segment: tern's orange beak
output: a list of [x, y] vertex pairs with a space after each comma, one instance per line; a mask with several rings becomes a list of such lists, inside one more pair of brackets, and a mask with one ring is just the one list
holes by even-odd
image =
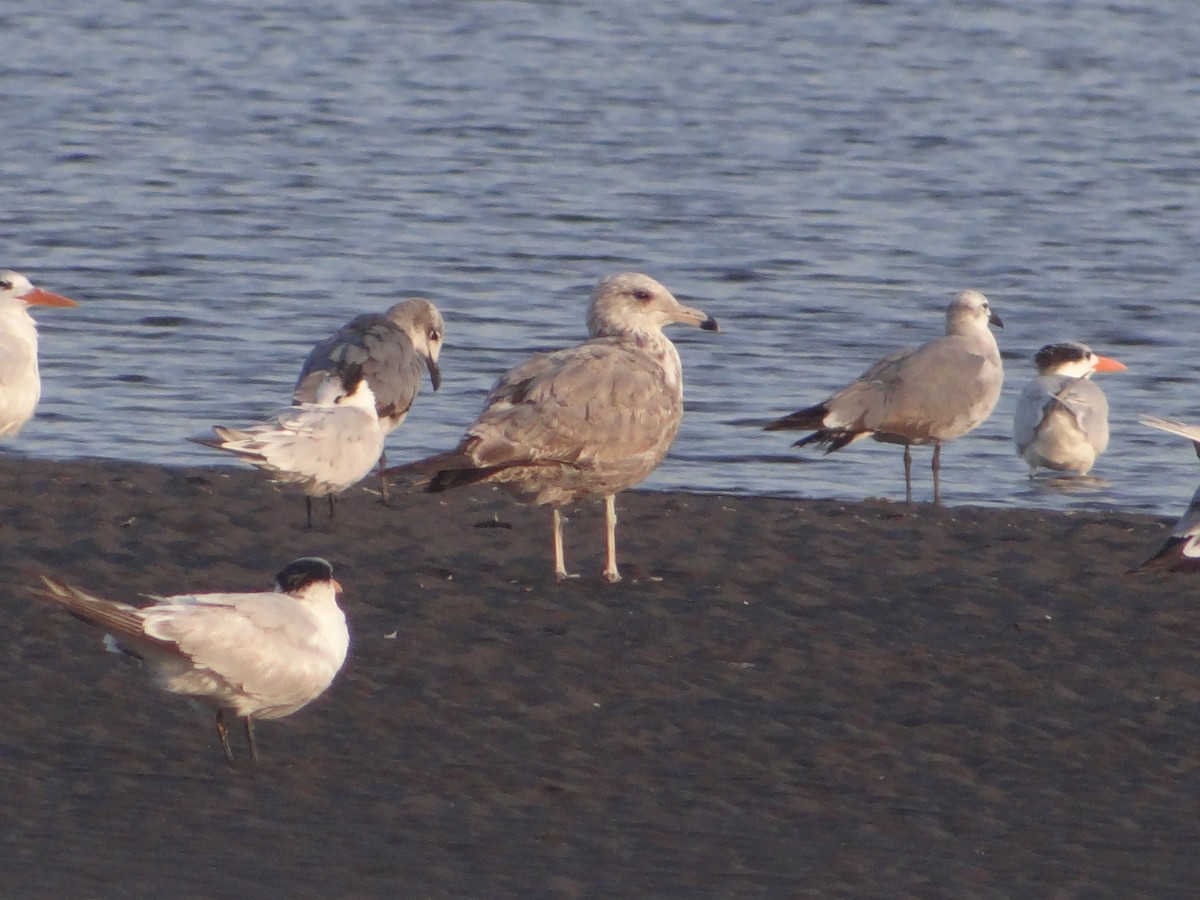
[[1127, 366], [1116, 360], [1108, 357], [1098, 356], [1095, 371], [1100, 372], [1114, 372], [1127, 370]]
[[27, 305], [38, 305], [56, 307], [73, 307], [78, 305], [75, 301], [63, 296], [39, 288], [35, 288], [21, 298]]
[[344, 590], [340, 583], [335, 579], [331, 579], [331, 583], [336, 593], [344, 593]]

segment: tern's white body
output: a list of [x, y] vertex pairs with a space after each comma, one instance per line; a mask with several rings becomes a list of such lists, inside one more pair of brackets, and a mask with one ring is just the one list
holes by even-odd
[[220, 439], [197, 439], [200, 443], [232, 453], [268, 472], [274, 481], [299, 485], [310, 498], [340, 493], [354, 485], [371, 471], [383, 450], [384, 435], [377, 416], [373, 394], [361, 374], [349, 389], [337, 375], [326, 377], [317, 389], [315, 402], [299, 404], [284, 410], [267, 422], [238, 429], [221, 426], [213, 427]]
[[1034, 359], [1040, 373], [1025, 386], [1018, 400], [1014, 416], [1013, 435], [1017, 452], [1029, 465], [1031, 473], [1040, 466], [1055, 471], [1086, 474], [1107, 447], [1109, 439], [1108, 402], [1103, 392], [1090, 376], [1097, 371], [1121, 371], [1125, 365], [1097, 355], [1085, 345], [1073, 341], [1044, 346]]
[[10, 270], [0, 270], [0, 436], [15, 434], [32, 418], [41, 395], [41, 384], [38, 363], [38, 339], [36, 323], [28, 311], [30, 305], [75, 306], [74, 301], [33, 286], [25, 276]]
[[349, 633], [335, 594], [340, 590], [326, 561], [310, 557], [291, 563], [277, 575], [275, 592], [194, 594], [155, 598], [154, 605], [142, 608], [94, 597], [50, 578], [42, 595], [105, 631], [108, 649], [142, 659], [157, 686], [163, 690], [197, 699], [218, 711], [218, 730], [229, 754], [220, 713], [226, 709], [247, 720], [280, 718], [295, 712], [323, 693], [341, 668], [348, 652]]

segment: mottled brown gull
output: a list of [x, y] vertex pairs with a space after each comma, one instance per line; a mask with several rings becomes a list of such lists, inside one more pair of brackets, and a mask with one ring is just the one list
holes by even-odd
[[946, 309], [945, 335], [922, 345], [900, 349], [877, 362], [850, 385], [819, 404], [798, 411], [766, 425], [766, 430], [816, 430], [793, 445], [800, 446], [815, 443], [832, 452], [868, 435], [880, 442], [904, 444], [906, 503], [912, 501], [910, 445], [933, 443], [932, 469], [935, 505], [940, 503], [940, 453], [942, 443], [968, 433], [986, 420], [998, 401], [1003, 380], [1003, 368], [998, 346], [988, 324], [1003, 327], [984, 294], [970, 290], [959, 293]]
[[606, 504], [607, 558], [603, 574], [611, 582], [621, 580], [616, 561], [615, 494], [641, 482], [661, 463], [679, 428], [683, 412], [682, 368], [678, 351], [661, 330], [670, 323], [682, 323], [717, 332], [717, 322], [705, 312], [681, 305], [664, 286], [644, 274], [624, 273], [604, 278], [593, 290], [588, 317], [589, 340], [573, 347], [537, 355], [503, 375], [487, 395], [483, 410], [454, 449], [389, 470], [384, 473], [432, 473], [428, 489], [435, 492], [473, 483], [494, 483], [533, 497], [535, 504], [552, 506], [555, 573], [559, 580], [569, 577], [564, 563], [561, 507], [580, 498], [603, 496]]
[[[316, 403], [318, 390], [330, 372], [342, 376], [354, 366], [360, 368], [374, 396], [380, 425], [385, 435], [399, 427], [412, 407], [419, 391], [423, 369], [427, 370], [434, 390], [440, 388], [441, 376], [438, 360], [445, 332], [443, 318], [435, 305], [427, 299], [414, 297], [401, 300], [383, 313], [368, 313], [357, 316], [313, 348], [304, 362], [294, 390], [294, 401], [298, 403]], [[388, 499], [388, 482], [381, 478], [381, 490], [384, 501]], [[379, 457], [379, 470], [386, 468], [386, 450]]]

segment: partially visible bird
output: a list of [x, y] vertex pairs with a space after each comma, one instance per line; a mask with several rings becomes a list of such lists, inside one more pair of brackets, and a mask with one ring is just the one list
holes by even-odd
[[1031, 477], [1037, 467], [1083, 475], [1093, 467], [1096, 459], [1107, 447], [1109, 439], [1108, 403], [1102, 389], [1090, 379], [1093, 372], [1113, 372], [1125, 370], [1126, 366], [1116, 360], [1098, 355], [1082, 343], [1070, 341], [1044, 345], [1033, 358], [1039, 374], [1025, 386], [1017, 402], [1014, 418], [1013, 435], [1017, 453], [1029, 464]]
[[280, 412], [267, 422], [238, 429], [214, 425], [217, 438], [190, 438], [193, 442], [231, 453], [264, 470], [275, 482], [297, 484], [304, 490], [308, 527], [312, 528], [312, 497], [329, 497], [329, 517], [334, 516], [334, 495], [354, 485], [371, 471], [382, 453], [384, 437], [375, 408], [375, 399], [360, 367], [351, 366], [342, 374], [326, 374], [316, 389], [314, 402], [300, 403]]
[[602, 495], [606, 504], [607, 559], [603, 574], [610, 581], [617, 582], [615, 494], [642, 481], [661, 463], [679, 428], [683, 413], [682, 367], [677, 349], [661, 330], [673, 321], [717, 332], [717, 322], [705, 312], [681, 305], [664, 286], [644, 274], [624, 273], [602, 279], [593, 290], [588, 317], [589, 341], [569, 348], [535, 355], [500, 378], [487, 396], [483, 410], [454, 449], [389, 470], [384, 473], [433, 473], [428, 489], [435, 492], [473, 483], [494, 483], [533, 496], [535, 504], [552, 506], [555, 573], [559, 581], [568, 577], [563, 554], [561, 508], [574, 500]]
[[[1200, 571], [1200, 488], [1193, 495], [1187, 509], [1174, 526], [1167, 540], [1148, 558], [1131, 571], [1137, 572], [1155, 570], [1190, 572]], [[1200, 446], [1196, 453], [1200, 457]]]
[[[353, 366], [360, 367], [375, 397], [376, 409], [384, 435], [396, 429], [405, 419], [418, 394], [422, 368], [427, 368], [434, 392], [440, 387], [441, 377], [438, 359], [443, 344], [445, 328], [442, 316], [434, 304], [424, 298], [408, 298], [397, 303], [385, 312], [359, 315], [312, 349], [303, 365], [294, 390], [294, 402], [315, 402], [318, 388], [327, 373], [343, 373]], [[387, 479], [380, 476], [384, 502], [389, 499]], [[380, 472], [387, 466], [385, 450], [379, 457]]]
[[227, 760], [234, 761], [224, 714], [228, 711], [243, 719], [250, 755], [254, 763], [259, 760], [254, 731], [254, 720], [282, 718], [302, 708], [324, 692], [343, 665], [349, 647], [349, 632], [336, 596], [341, 590], [328, 561], [308, 556], [291, 562], [276, 575], [274, 592], [189, 594], [154, 598], [154, 605], [143, 607], [97, 598], [55, 578], [43, 577], [45, 588], [34, 588], [36, 594], [59, 605], [78, 618], [105, 631], [106, 648], [142, 660], [158, 688], [198, 700], [216, 711], [216, 729]]
[[935, 504], [940, 504], [940, 455], [942, 443], [964, 435], [985, 422], [998, 401], [1003, 380], [1003, 367], [997, 343], [988, 325], [1003, 327], [1000, 318], [991, 310], [988, 299], [979, 291], [967, 290], [957, 294], [945, 313], [945, 335], [922, 345], [900, 349], [878, 361], [851, 384], [822, 402], [769, 423], [764, 430], [814, 430], [813, 434], [796, 441], [793, 447], [814, 443], [832, 452], [864, 437], [904, 446], [906, 502], [912, 502], [910, 445], [933, 443], [932, 465]]
[[38, 339], [35, 321], [27, 311], [30, 306], [74, 307], [75, 301], [32, 285], [26, 276], [11, 270], [0, 270], [0, 436], [15, 434], [32, 418], [41, 395], [41, 384], [38, 363]]
[[[1189, 572], [1200, 570], [1200, 488], [1193, 495], [1187, 509], [1175, 525], [1169, 537], [1154, 554], [1138, 566], [1133, 571], [1160, 569]], [[1192, 440], [1194, 452], [1200, 459], [1200, 426], [1148, 415], [1140, 415], [1139, 422], [1150, 427]]]

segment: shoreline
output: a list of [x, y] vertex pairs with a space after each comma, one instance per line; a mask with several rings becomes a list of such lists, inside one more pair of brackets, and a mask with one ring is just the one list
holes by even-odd
[[[618, 496], [620, 585], [603, 581], [603, 507], [582, 503], [565, 528], [567, 566], [583, 577], [559, 586], [551, 576], [550, 515], [488, 486], [441, 494], [402, 493], [386, 508], [364, 490], [349, 491], [331, 527], [321, 512], [305, 532], [302, 495], [244, 466], [170, 467], [108, 460], [59, 462], [0, 457], [4, 667], [9, 726], [0, 742], [0, 785], [9, 801], [0, 816], [0, 880], [17, 896], [133, 893], [490, 896], [1039, 896], [1052, 886], [1084, 896], [1179, 897], [1192, 890], [1200, 760], [1200, 616], [1187, 575], [1124, 573], [1159, 547], [1171, 520], [1135, 513], [1006, 509], [635, 491]], [[135, 602], [141, 593], [265, 589], [280, 566], [303, 554], [332, 561], [353, 637], [347, 666], [325, 695], [292, 717], [259, 725], [259, 770], [225, 766], [208, 721], [103, 650], [98, 633], [26, 593], [39, 572], [50, 572], [95, 594]]]

